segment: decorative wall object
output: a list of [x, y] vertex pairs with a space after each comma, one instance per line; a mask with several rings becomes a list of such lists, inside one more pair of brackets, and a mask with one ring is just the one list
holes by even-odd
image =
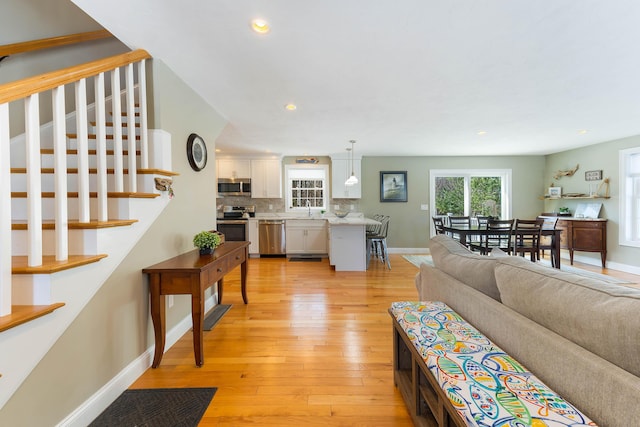
[[575, 172], [579, 169], [579, 165], [578, 163], [574, 169], [564, 170], [559, 170], [555, 172], [554, 179], [556, 179], [556, 180], [564, 176], [573, 176]]
[[407, 171], [380, 171], [380, 202], [407, 202]]
[[296, 158], [296, 163], [303, 164], [316, 164], [320, 161], [316, 158], [298, 158], [297, 160]]
[[597, 181], [602, 180], [603, 172], [602, 170], [594, 170], [592, 171], [586, 171], [585, 174], [585, 180], [588, 181]]
[[561, 198], [562, 194], [562, 188], [560, 187], [549, 187], [549, 198], [553, 198], [557, 199]]

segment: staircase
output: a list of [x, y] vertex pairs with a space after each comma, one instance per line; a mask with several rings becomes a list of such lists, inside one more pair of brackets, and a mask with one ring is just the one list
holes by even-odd
[[[1, 408], [111, 274], [169, 202], [168, 192], [156, 190], [154, 179], [171, 177], [170, 136], [165, 132], [147, 129], [145, 62], [150, 56], [142, 50], [0, 86], [0, 404]], [[10, 138], [10, 128], [22, 117], [15, 118], [9, 110], [9, 101], [19, 105], [24, 98], [24, 134]], [[52, 99], [52, 121], [40, 125], [40, 99], [50, 95]], [[65, 89], [71, 86], [74, 90], [76, 110], [70, 113], [65, 112]], [[94, 102], [87, 103], [87, 82], [90, 78], [95, 88]], [[110, 76], [110, 84], [105, 83], [106, 76]]]

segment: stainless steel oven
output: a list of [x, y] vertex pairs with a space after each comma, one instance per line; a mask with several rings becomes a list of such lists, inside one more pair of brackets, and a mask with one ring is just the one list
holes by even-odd
[[225, 235], [225, 241], [247, 241], [249, 236], [249, 226], [248, 222], [249, 218], [255, 216], [255, 206], [251, 205], [252, 206], [223, 206], [223, 216], [218, 218], [217, 219], [217, 230]]
[[225, 237], [225, 241], [244, 241], [248, 240], [248, 219], [229, 220], [223, 219], [217, 219], [217, 230], [222, 233], [223, 233]]

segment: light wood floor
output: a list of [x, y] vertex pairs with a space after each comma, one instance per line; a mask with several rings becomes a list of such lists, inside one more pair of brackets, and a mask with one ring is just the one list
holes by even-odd
[[[234, 305], [211, 332], [205, 332], [205, 364], [200, 369], [194, 366], [191, 332], [187, 333], [165, 355], [159, 368], [147, 370], [131, 388], [180, 387], [219, 387], [200, 424], [206, 426], [403, 426], [412, 425], [400, 395], [393, 385], [391, 320], [386, 311], [392, 301], [417, 300], [413, 279], [418, 270], [400, 255], [391, 255], [392, 271], [386, 270], [381, 263], [372, 261], [372, 268], [366, 272], [334, 272], [326, 259], [321, 262], [289, 262], [284, 259], [249, 259], [248, 306], [242, 303], [239, 286], [239, 269], [225, 277], [225, 303]], [[639, 283], [640, 277], [608, 270], [593, 269]]]

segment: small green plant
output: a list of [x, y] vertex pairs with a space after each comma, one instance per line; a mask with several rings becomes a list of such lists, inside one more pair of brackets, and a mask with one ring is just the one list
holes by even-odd
[[559, 210], [560, 213], [569, 213], [569, 208], [567, 207], [560, 207]]
[[194, 246], [200, 249], [214, 249], [221, 244], [221, 238], [218, 234], [207, 231], [202, 231], [194, 236], [193, 241]]

